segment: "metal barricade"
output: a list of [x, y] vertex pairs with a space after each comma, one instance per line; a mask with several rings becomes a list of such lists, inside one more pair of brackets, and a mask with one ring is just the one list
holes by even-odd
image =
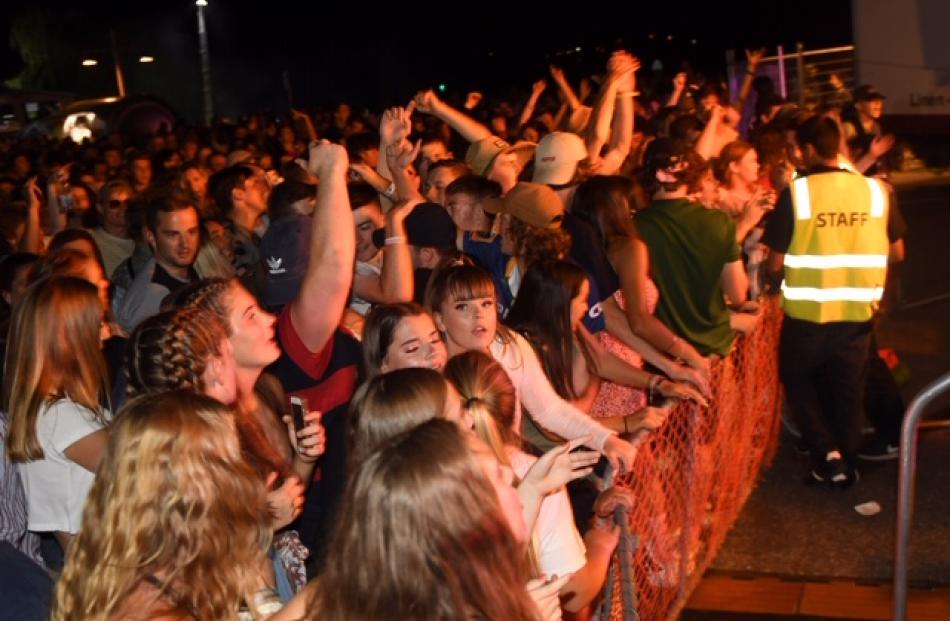
[[938, 396], [950, 389], [950, 371], [924, 388], [914, 399], [908, 407], [902, 424], [901, 437], [898, 491], [897, 519], [895, 545], [893, 601], [893, 621], [902, 621], [906, 620], [908, 587], [907, 583], [910, 530], [913, 511], [914, 487], [916, 475], [917, 449], [917, 435], [920, 419], [929, 404]]

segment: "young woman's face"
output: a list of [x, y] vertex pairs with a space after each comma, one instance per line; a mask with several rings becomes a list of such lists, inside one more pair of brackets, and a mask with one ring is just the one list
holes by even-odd
[[586, 279], [582, 283], [579, 292], [571, 301], [570, 316], [571, 326], [575, 329], [580, 325], [587, 313], [589, 307], [588, 300], [590, 293], [590, 286]]
[[234, 350], [234, 358], [238, 368], [258, 368], [262, 369], [278, 359], [281, 352], [275, 338], [275, 316], [261, 309], [252, 295], [242, 286], [234, 283], [227, 295], [226, 306], [230, 309], [228, 319], [231, 332], [230, 342]]
[[486, 445], [473, 434], [470, 438], [472, 450], [480, 462], [485, 475], [495, 490], [503, 513], [516, 541], [523, 543], [527, 542], [529, 536], [524, 517], [524, 509], [521, 499], [513, 485], [514, 474], [510, 467], [501, 465]]
[[442, 303], [440, 310], [435, 319], [440, 330], [445, 333], [448, 344], [453, 353], [473, 350], [486, 352], [495, 336], [497, 325], [497, 310], [494, 296], [461, 300], [451, 298]]
[[441, 372], [447, 362], [447, 352], [444, 342], [431, 317], [427, 314], [405, 316], [399, 323], [393, 333], [393, 339], [385, 354], [380, 369], [383, 373], [404, 368], [430, 368]]
[[757, 152], [753, 149], [749, 149], [737, 162], [731, 165], [732, 170], [738, 179], [747, 184], [753, 184], [758, 180], [759, 166]]
[[450, 421], [456, 424], [464, 431], [471, 431], [474, 425], [474, 421], [468, 410], [462, 407], [462, 398], [460, 394], [450, 382], [446, 381], [446, 398], [442, 418]]

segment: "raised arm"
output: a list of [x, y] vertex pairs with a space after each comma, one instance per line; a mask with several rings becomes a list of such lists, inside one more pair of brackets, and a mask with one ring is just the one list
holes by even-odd
[[618, 174], [631, 149], [634, 120], [634, 98], [636, 94], [636, 71], [639, 67], [639, 62], [636, 58], [630, 57], [633, 69], [621, 76], [616, 96], [616, 100], [607, 151], [596, 167], [597, 174], [607, 175]]
[[686, 87], [687, 79], [687, 74], [684, 72], [678, 72], [673, 79], [673, 89], [670, 97], [666, 105], [668, 107], [677, 107], [679, 104]]
[[711, 112], [710, 118], [696, 143], [695, 150], [699, 155], [708, 160], [718, 155], [715, 149], [717, 141], [717, 134], [721, 125], [725, 111], [722, 106], [716, 105]]
[[309, 115], [302, 111], [294, 109], [290, 109], [292, 119], [303, 123], [306, 129], [309, 141], [318, 141], [318, 135], [311, 119]]
[[314, 213], [307, 269], [297, 297], [291, 304], [290, 317], [295, 329], [305, 346], [312, 352], [320, 352], [336, 330], [345, 307], [352, 280], [355, 255], [355, 237], [352, 214], [346, 187], [347, 156], [343, 146], [322, 142], [310, 145], [309, 171], [320, 179]]
[[757, 50], [745, 50], [747, 61], [745, 76], [739, 91], [738, 96], [735, 102], [735, 108], [741, 113], [743, 112], [747, 98], [751, 90], [752, 83], [755, 77], [757, 67], [764, 56], [765, 52], [765, 48], [761, 48]]
[[541, 79], [533, 83], [532, 87], [532, 91], [522, 111], [516, 128], [519, 130], [530, 121], [534, 113], [537, 102], [546, 88], [547, 84], [545, 80]]
[[432, 90], [418, 92], [414, 99], [416, 109], [423, 113], [430, 114], [445, 122], [469, 142], [475, 142], [482, 139], [491, 137], [492, 135], [488, 128], [472, 118], [457, 110], [440, 100]]
[[549, 66], [550, 75], [559, 89], [566, 103], [572, 111], [578, 109], [583, 105], [564, 75], [563, 70], [553, 65]]
[[[400, 143], [408, 138], [411, 132], [411, 115], [416, 106], [415, 102], [411, 101], [406, 108], [398, 107], [390, 108], [385, 111], [380, 122], [380, 144], [379, 151], [382, 157], [379, 157], [377, 165], [378, 180], [393, 179], [385, 154], [389, 145]], [[377, 190], [380, 194], [384, 213], [392, 206], [392, 196], [386, 194], [385, 190]]]
[[29, 201], [25, 231], [21, 240], [19, 250], [22, 252], [29, 252], [35, 254], [41, 254], [42, 234], [40, 226], [40, 213], [42, 206], [42, 193], [37, 184], [37, 179], [35, 176], [30, 178], [26, 185]]
[[621, 86], [621, 78], [633, 70], [634, 65], [631, 57], [624, 52], [614, 52], [608, 63], [608, 72], [593, 109], [587, 129], [586, 144], [589, 157], [593, 163], [599, 160], [602, 147], [606, 144], [609, 136], [617, 95]]

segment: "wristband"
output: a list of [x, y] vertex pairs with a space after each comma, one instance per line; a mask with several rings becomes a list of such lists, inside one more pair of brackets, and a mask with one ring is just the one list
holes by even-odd
[[396, 192], [396, 186], [394, 182], [391, 182], [387, 189], [381, 193], [388, 198], [393, 198]]
[[406, 243], [406, 238], [402, 236], [394, 236], [385, 238], [384, 245], [386, 246], [390, 246], [404, 244]]

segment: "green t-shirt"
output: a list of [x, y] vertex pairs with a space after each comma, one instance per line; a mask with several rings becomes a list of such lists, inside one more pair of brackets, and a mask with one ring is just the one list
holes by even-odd
[[660, 295], [655, 314], [671, 330], [689, 342], [704, 356], [713, 353], [728, 355], [734, 337], [721, 285], [721, 273], [724, 265], [741, 259], [741, 251], [735, 239], [735, 224], [728, 215], [720, 211], [706, 208], [685, 198], [654, 201], [649, 207], [636, 213], [635, 221], [641, 237], [648, 247], [651, 273]]

